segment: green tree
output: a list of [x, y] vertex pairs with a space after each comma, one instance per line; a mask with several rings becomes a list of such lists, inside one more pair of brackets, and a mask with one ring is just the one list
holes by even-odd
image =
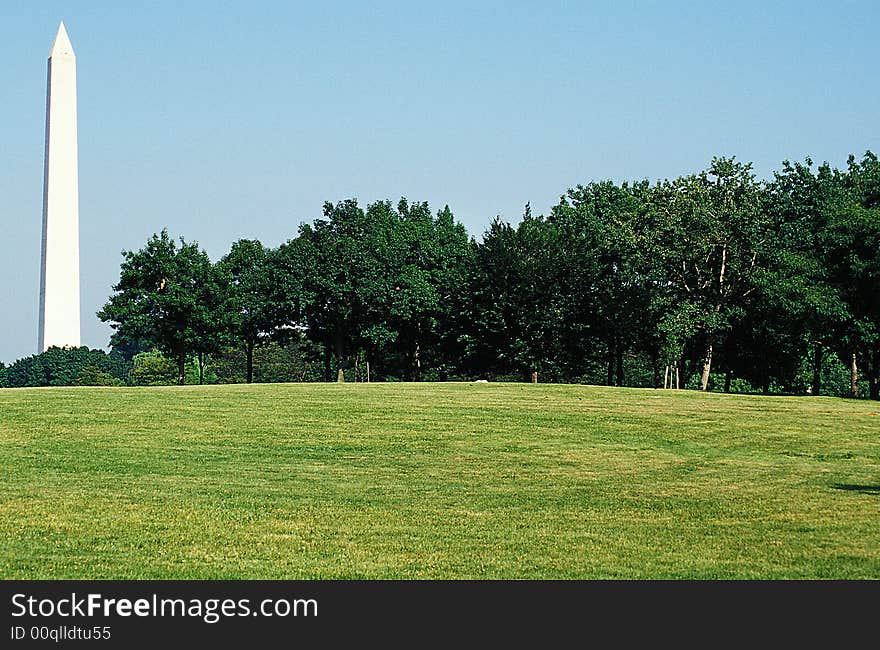
[[436, 305], [435, 326], [432, 338], [431, 353], [431, 363], [436, 370], [438, 379], [444, 380], [459, 372], [463, 349], [459, 338], [460, 312], [459, 306], [467, 297], [467, 282], [468, 274], [475, 262], [474, 254], [475, 248], [464, 226], [456, 220], [447, 204], [443, 209], [438, 211], [434, 223], [438, 253], [434, 270], [434, 285], [439, 296], [439, 301]]
[[829, 238], [832, 219], [848, 202], [841, 176], [827, 164], [820, 165], [814, 173], [809, 157], [804, 163], [784, 161], [781, 171], [777, 172], [768, 187], [767, 208], [773, 224], [771, 237], [773, 244], [770, 250], [771, 264], [765, 273], [759, 277], [760, 301], [769, 303], [770, 312], [766, 315], [776, 324], [771, 328], [780, 334], [762, 348], [771, 355], [783, 345], [796, 364], [801, 357], [809, 355], [812, 368], [812, 394], [820, 394], [823, 359], [827, 348], [849, 337], [851, 317], [838, 287], [831, 280], [832, 270], [830, 266], [833, 246]]
[[880, 399], [880, 160], [869, 150], [860, 162], [850, 155], [844, 181], [851, 201], [834, 213], [828, 232], [829, 246], [831, 253], [832, 282], [839, 288], [851, 316], [850, 337], [852, 352], [851, 358], [854, 390], [857, 383], [856, 361], [861, 357], [869, 382], [869, 395], [871, 399]]
[[367, 208], [368, 231], [365, 235], [368, 265], [376, 271], [363, 290], [365, 305], [365, 321], [359, 345], [367, 350], [367, 359], [374, 359], [381, 354], [390, 359], [396, 357], [395, 364], [403, 377], [420, 381], [426, 361], [442, 365], [442, 355], [430, 353], [444, 339], [445, 331], [441, 324], [449, 315], [450, 300], [453, 292], [460, 291], [469, 250], [468, 237], [462, 225], [456, 223], [448, 206], [433, 216], [427, 202], [410, 203], [403, 197], [394, 209], [389, 201], [375, 202]]
[[551, 248], [557, 240], [544, 218], [532, 216], [528, 205], [524, 217], [516, 229], [498, 217], [492, 222], [479, 245], [475, 245], [475, 257], [465, 293], [461, 298], [462, 334], [466, 359], [465, 368], [470, 375], [514, 376], [522, 380], [537, 372], [557, 376], [555, 344], [561, 321]]
[[218, 262], [221, 271], [227, 279], [229, 289], [228, 302], [225, 307], [224, 326], [230, 338], [242, 344], [246, 357], [246, 383], [253, 383], [253, 355], [256, 346], [269, 341], [278, 326], [278, 310], [272, 300], [274, 275], [270, 263], [270, 251], [257, 240], [240, 240], [233, 243], [229, 253]]
[[117, 353], [108, 354], [102, 350], [92, 350], [84, 346], [76, 348], [66, 348], [52, 347], [42, 353], [17, 360], [7, 369], [9, 385], [14, 387], [35, 386], [74, 386], [76, 381], [87, 368], [94, 368], [120, 381], [124, 380], [128, 370], [128, 363]]
[[661, 327], [666, 330], [667, 341], [698, 336], [703, 346], [700, 389], [707, 390], [715, 348], [748, 306], [750, 297], [756, 289], [756, 276], [766, 267], [770, 242], [770, 222], [763, 208], [762, 188], [751, 171], [751, 165], [737, 162], [731, 158], [715, 158], [707, 171], [658, 184], [651, 193], [650, 248], [661, 268], [671, 299]]
[[284, 267], [291, 272], [284, 284], [294, 287], [285, 300], [288, 306], [299, 303], [308, 336], [327, 350], [326, 379], [330, 379], [329, 354], [335, 358], [338, 379], [343, 381], [347, 357], [362, 338], [367, 325], [367, 314], [370, 303], [377, 291], [376, 284], [382, 280], [381, 270], [377, 268], [369, 222], [356, 200], [351, 199], [335, 204], [328, 202], [324, 204], [324, 219], [316, 220], [313, 226], [305, 224], [301, 227], [296, 244], [289, 244], [284, 251]]
[[484, 234], [481, 242], [475, 245], [475, 263], [469, 274], [465, 295], [461, 296], [460, 303], [461, 340], [463, 345], [465, 373], [482, 378], [492, 374], [507, 374], [514, 370], [513, 355], [509, 345], [519, 334], [513, 291], [519, 279], [516, 263], [518, 255], [515, 238], [516, 232], [511, 225], [496, 217]]
[[570, 357], [582, 367], [604, 347], [606, 384], [620, 386], [624, 384], [624, 355], [642, 346], [655, 358], [657, 354], [651, 336], [653, 324], [649, 319], [651, 288], [639, 257], [638, 228], [644, 185], [617, 184], [607, 181], [572, 188], [552, 210], [549, 219], [555, 228], [558, 241], [554, 265], [558, 273], [558, 292], [564, 301], [560, 332]]
[[119, 282], [113, 287], [114, 293], [98, 315], [126, 340], [149, 341], [177, 363], [177, 383], [183, 385], [185, 378], [185, 367], [187, 355], [192, 353], [201, 355], [216, 348], [220, 334], [220, 317], [225, 295], [219, 274], [205, 252], [200, 249], [197, 243], [187, 243], [181, 238], [178, 246], [165, 230], [153, 236], [140, 251], [124, 251]]

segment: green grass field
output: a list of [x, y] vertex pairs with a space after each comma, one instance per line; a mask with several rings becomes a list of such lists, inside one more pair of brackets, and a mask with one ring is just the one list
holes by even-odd
[[8, 579], [177, 578], [217, 579], [390, 578], [880, 578], [880, 403], [836, 399], [739, 396], [599, 387], [504, 384], [293, 384], [141, 388], [76, 388], [0, 390], [0, 577]]

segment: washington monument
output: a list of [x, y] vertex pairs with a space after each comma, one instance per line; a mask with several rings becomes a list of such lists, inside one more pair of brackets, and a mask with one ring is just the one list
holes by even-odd
[[76, 62], [74, 52], [62, 21], [59, 27], [48, 60], [44, 187], [42, 225], [41, 276], [39, 326], [39, 352], [44, 351], [52, 346], [65, 347], [79, 347], [80, 341], [79, 232], [76, 85]]

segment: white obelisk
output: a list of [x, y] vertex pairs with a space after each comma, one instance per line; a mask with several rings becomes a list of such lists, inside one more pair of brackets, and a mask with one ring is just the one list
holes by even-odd
[[39, 331], [39, 351], [44, 351], [52, 346], [77, 348], [80, 344], [79, 232], [76, 84], [76, 59], [63, 22], [59, 27], [48, 61], [46, 128]]

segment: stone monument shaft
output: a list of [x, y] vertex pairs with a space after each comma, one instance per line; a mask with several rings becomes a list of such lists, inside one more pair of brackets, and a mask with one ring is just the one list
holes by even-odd
[[48, 61], [44, 188], [42, 224], [41, 275], [39, 329], [39, 351], [44, 351], [52, 346], [80, 346], [79, 229], [76, 83], [76, 59], [63, 22], [59, 27]]

